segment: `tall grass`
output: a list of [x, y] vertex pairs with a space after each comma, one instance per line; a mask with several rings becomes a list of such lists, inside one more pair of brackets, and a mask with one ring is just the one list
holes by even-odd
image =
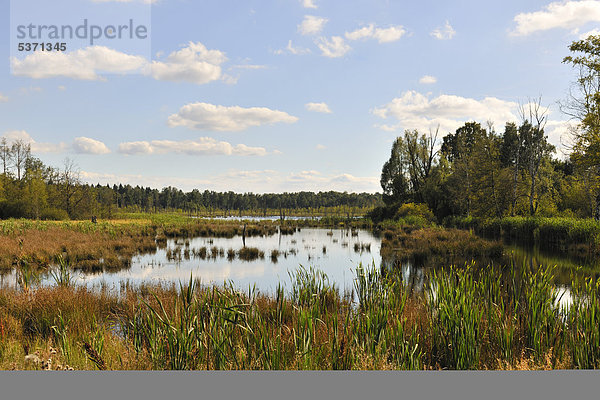
[[559, 297], [558, 292], [553, 283], [552, 267], [545, 267], [533, 272], [530, 269], [524, 268], [522, 281], [524, 285], [525, 300], [521, 304], [523, 309], [521, 322], [524, 328], [526, 343], [527, 347], [533, 350], [536, 356], [542, 356], [547, 350], [552, 349], [560, 350], [562, 343], [562, 324], [559, 306]]
[[57, 265], [54, 269], [50, 270], [50, 274], [54, 281], [57, 286], [62, 287], [68, 287], [74, 284], [76, 280], [76, 277], [74, 277], [73, 273], [68, 261], [60, 254], [56, 259]]
[[81, 369], [238, 369], [259, 370], [312, 369], [486, 369], [509, 368], [600, 368], [600, 280], [573, 278], [570, 309], [560, 309], [558, 291], [553, 284], [553, 269], [526, 266], [502, 268], [472, 264], [448, 267], [428, 274], [425, 293], [411, 293], [399, 269], [383, 269], [371, 264], [356, 266], [353, 293], [340, 295], [338, 288], [318, 269], [301, 267], [290, 273], [289, 286], [278, 285], [272, 295], [261, 294], [254, 286], [241, 290], [233, 285], [205, 286], [191, 276], [188, 282], [175, 286], [156, 285], [124, 286], [118, 294], [102, 290], [96, 292], [70, 285], [33, 289], [26, 293], [18, 289], [0, 288], [0, 368], [26, 368], [23, 355], [36, 351], [47, 354], [51, 345], [58, 350], [57, 361]]
[[432, 343], [433, 352], [439, 355], [440, 364], [455, 369], [475, 369], [479, 367], [483, 330], [484, 304], [481, 304], [478, 294], [479, 288], [469, 267], [465, 269], [458, 269], [452, 268], [438, 272], [434, 272], [428, 287], [428, 303], [430, 315]]
[[409, 293], [403, 285], [400, 274], [396, 271], [383, 271], [376, 268], [374, 264], [364, 267], [360, 264], [356, 272], [355, 289], [358, 299], [358, 314], [353, 320], [353, 334], [355, 342], [363, 351], [375, 358], [379, 358], [387, 356], [394, 366], [401, 369], [422, 369], [422, 355], [419, 345], [419, 336], [415, 328], [409, 335], [406, 331], [406, 319], [404, 313]]
[[569, 311], [568, 319], [570, 327], [568, 338], [568, 345], [572, 354], [574, 366], [581, 369], [593, 369], [600, 368], [600, 279], [595, 281], [591, 278], [587, 278], [582, 281], [574, 277], [572, 283], [573, 303]]
[[568, 327], [565, 323], [565, 310], [561, 310], [559, 293], [553, 282], [553, 267], [535, 268], [525, 265], [517, 269], [512, 265], [504, 270], [491, 267], [478, 270], [474, 263], [462, 268], [453, 267], [432, 272], [427, 288], [430, 320], [432, 353], [438, 356], [431, 361], [443, 367], [454, 369], [476, 369], [483, 365], [490, 367], [490, 355], [505, 365], [515, 365], [517, 356], [525, 356], [540, 362], [548, 361], [555, 366], [563, 362], [564, 348]]

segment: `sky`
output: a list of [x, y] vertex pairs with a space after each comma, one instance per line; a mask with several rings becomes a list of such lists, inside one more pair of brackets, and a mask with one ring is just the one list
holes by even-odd
[[[17, 52], [14, 25], [23, 16], [16, 0], [0, 0], [2, 33], [0, 49], [6, 60], [0, 64], [0, 134], [11, 140], [21, 139], [30, 143], [34, 154], [47, 164], [60, 168], [68, 157], [78, 165], [82, 180], [91, 183], [128, 184], [153, 187], [263, 193], [267, 192], [335, 190], [353, 192], [378, 192], [381, 167], [389, 157], [392, 142], [408, 128], [426, 133], [439, 127], [440, 138], [468, 121], [491, 122], [500, 133], [506, 122], [519, 122], [518, 106], [539, 97], [548, 111], [547, 135], [558, 149], [557, 156], [564, 156], [569, 120], [558, 108], [576, 77], [572, 67], [562, 63], [570, 43], [600, 29], [600, 1], [504, 1], [280, 0], [197, 1], [183, 0], [80, 0], [88, 11], [61, 6], [46, 11], [54, 2], [37, 0], [45, 23], [63, 23], [61, 18], [80, 22], [84, 16], [108, 24], [112, 15], [148, 18], [150, 34], [142, 47], [119, 42], [75, 43], [64, 52]], [[152, 12], [143, 16], [140, 9]]]

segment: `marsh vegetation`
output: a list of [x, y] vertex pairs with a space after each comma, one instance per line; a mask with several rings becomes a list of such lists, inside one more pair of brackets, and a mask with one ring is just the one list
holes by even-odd
[[[557, 159], [544, 131], [547, 118], [540, 98], [521, 106], [521, 121], [499, 128], [470, 121], [437, 141], [437, 131], [426, 135], [411, 129], [396, 139], [381, 175], [382, 195], [337, 193], [237, 194], [119, 186], [83, 185], [72, 163], [61, 169], [49, 168], [32, 155], [26, 143], [0, 143], [5, 167], [0, 184], [0, 216], [33, 218], [0, 221], [0, 369], [511, 369], [600, 368], [600, 186], [598, 182], [598, 97], [596, 93], [570, 105], [581, 122], [574, 131], [575, 146], [568, 159]], [[583, 56], [564, 60], [581, 68], [583, 93], [598, 81], [598, 39], [593, 37], [572, 44], [570, 50]], [[79, 217], [92, 222], [70, 221]]]
[[[407, 211], [400, 219], [375, 225], [374, 231], [359, 228], [365, 221], [326, 227], [291, 226], [292, 232], [284, 232], [276, 222], [211, 221], [168, 216], [97, 223], [4, 221], [0, 241], [14, 254], [0, 288], [0, 369], [46, 369], [50, 358], [54, 369], [100, 369], [535, 369], [600, 367], [597, 349], [600, 282], [593, 265], [582, 271], [574, 261], [567, 269], [548, 264], [565, 264], [562, 260], [539, 263], [527, 254], [515, 258], [514, 249], [500, 241], [484, 239], [467, 230], [442, 228], [432, 223], [413, 223], [421, 218]], [[87, 259], [106, 258], [108, 250], [128, 261], [124, 268], [86, 268], [78, 264], [88, 249], [96, 249]]]
[[353, 289], [342, 293], [320, 269], [302, 268], [290, 272], [287, 290], [281, 285], [269, 296], [252, 287], [242, 291], [233, 285], [205, 286], [193, 278], [179, 285], [125, 285], [116, 294], [106, 288], [96, 291], [70, 285], [57, 285], [32, 291], [5, 288], [0, 290], [0, 366], [4, 369], [35, 369], [41, 366], [27, 362], [24, 356], [36, 352], [42, 359], [53, 357], [54, 365], [68, 365], [77, 369], [436, 369], [515, 369], [600, 368], [600, 323], [600, 280], [572, 278], [572, 301], [568, 308], [561, 307], [560, 292], [552, 283], [553, 268], [462, 266], [445, 268], [428, 274], [426, 289], [417, 296], [410, 292], [397, 270], [385, 270], [372, 266], [358, 265], [354, 272]]

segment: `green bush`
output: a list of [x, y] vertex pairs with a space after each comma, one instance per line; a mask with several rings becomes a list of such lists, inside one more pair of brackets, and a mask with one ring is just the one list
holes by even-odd
[[53, 208], [51, 208], [44, 210], [41, 214], [40, 219], [45, 220], [69, 220], [69, 216], [65, 210]]
[[431, 211], [426, 204], [407, 203], [401, 205], [396, 212], [394, 219], [406, 218], [412, 216], [421, 217], [430, 222], [435, 222], [435, 216]]

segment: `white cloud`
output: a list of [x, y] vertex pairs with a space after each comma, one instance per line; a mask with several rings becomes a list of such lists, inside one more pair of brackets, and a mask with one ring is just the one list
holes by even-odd
[[3, 95], [4, 94], [0, 93], [0, 102], [6, 102], [8, 101], [8, 97]]
[[170, 116], [168, 120], [168, 124], [173, 127], [182, 126], [192, 129], [201, 130], [224, 131], [242, 131], [251, 127], [277, 123], [294, 123], [298, 121], [298, 118], [281, 111], [260, 107], [245, 108], [237, 106], [233, 106], [229, 107], [204, 103], [192, 103], [182, 107], [178, 113]]
[[285, 186], [292, 188], [289, 190], [309, 190], [313, 191], [332, 190], [356, 192], [374, 192], [379, 190], [379, 177], [359, 177], [346, 173], [325, 175], [318, 171], [311, 170], [290, 174], [284, 178]]
[[345, 173], [331, 177], [331, 183], [345, 184], [354, 185], [358, 184], [378, 186], [379, 182], [378, 177], [357, 177], [350, 174]]
[[310, 170], [308, 171], [302, 171], [297, 173], [293, 173], [289, 175], [288, 179], [292, 181], [320, 181], [325, 179], [320, 172], [314, 170]]
[[345, 33], [345, 37], [349, 40], [356, 40], [365, 39], [373, 37], [374, 31], [374, 26], [375, 25], [371, 24], [358, 29], [357, 29], [351, 32], [347, 32]]
[[34, 140], [26, 131], [22, 130], [16, 130], [14, 131], [8, 131], [3, 134], [2, 137], [5, 137], [9, 143], [13, 143], [18, 140], [21, 140], [28, 144], [30, 144], [32, 153], [36, 154], [43, 153], [60, 153], [67, 149], [67, 145], [63, 143], [56, 144], [50, 143], [39, 143]]
[[571, 131], [574, 127], [573, 123], [569, 121], [563, 121], [549, 120], [545, 126], [545, 133], [548, 137], [548, 141], [554, 145], [557, 149], [559, 154], [565, 154], [569, 153], [569, 148], [571, 147], [569, 142], [572, 138], [571, 135]]
[[399, 129], [418, 129], [426, 133], [429, 129], [435, 129], [439, 123], [441, 132], [453, 132], [465, 122], [473, 120], [480, 122], [492, 121], [498, 126], [502, 126], [507, 122], [518, 121], [517, 113], [518, 103], [506, 101], [491, 97], [487, 97], [481, 100], [451, 95], [441, 95], [432, 99], [427, 96], [415, 91], [406, 91], [399, 98], [395, 98], [385, 106], [373, 110], [374, 114], [384, 119], [392, 117], [398, 121], [398, 126], [384, 125], [379, 127], [388, 131]]
[[334, 36], [329, 40], [323, 36], [314, 42], [322, 52], [323, 56], [332, 58], [336, 58], [344, 56], [347, 52], [351, 50], [350, 46], [346, 44], [343, 38], [339, 36]]
[[452, 26], [450, 25], [449, 21], [446, 21], [444, 26], [440, 27], [438, 27], [431, 32], [430, 35], [439, 40], [447, 40], [451, 39], [455, 36], [456, 32]]
[[12, 73], [17, 76], [21, 76], [38, 79], [61, 77], [82, 80], [104, 80], [100, 73], [117, 73], [122, 74], [136, 72], [141, 72], [148, 62], [144, 57], [126, 54], [103, 46], [92, 46], [70, 52], [35, 52], [22, 59], [11, 57]]
[[244, 156], [264, 156], [268, 154], [266, 149], [259, 147], [250, 147], [243, 144], [233, 145], [227, 142], [220, 142], [212, 138], [207, 137], [203, 137], [196, 140], [173, 141], [169, 140], [163, 140], [145, 141], [121, 143], [119, 146], [119, 152], [125, 154], [131, 155], [140, 154], [165, 154], [170, 153], [192, 155], [196, 156], [203, 155], [225, 155], [229, 156], [233, 155]]
[[306, 8], [316, 9], [319, 7], [315, 4], [314, 0], [301, 0], [303, 7]]
[[222, 73], [222, 64], [226, 62], [227, 58], [224, 53], [218, 50], [209, 50], [200, 42], [190, 42], [187, 46], [170, 54], [165, 61], [154, 61], [150, 64], [146, 58], [127, 54], [102, 46], [92, 46], [70, 52], [36, 52], [28, 55], [23, 59], [11, 58], [12, 73], [17, 76], [23, 76], [38, 79], [64, 77], [81, 80], [105, 80], [101, 73], [142, 73], [158, 80], [204, 84], [221, 79], [229, 83], [235, 83], [235, 79]]
[[6, 138], [9, 143], [13, 143], [19, 140], [21, 140], [27, 143], [33, 143], [34, 141], [33, 139], [26, 131], [22, 130], [15, 130], [11, 131], [6, 131], [1, 137]]
[[407, 31], [401, 26], [393, 26], [388, 28], [376, 28], [374, 34], [374, 38], [378, 40], [380, 43], [384, 43], [396, 41], [400, 39]]
[[[433, 98], [414, 91], [407, 91], [384, 106], [373, 110], [373, 114], [384, 119], [393, 118], [398, 123], [376, 125], [381, 129], [388, 132], [393, 132], [406, 129], [417, 129], [421, 132], [427, 132], [440, 126], [440, 134], [445, 135], [450, 132], [454, 132], [467, 121], [475, 121], [484, 124], [488, 121], [492, 121], [497, 129], [503, 129], [506, 123], [511, 122], [519, 123], [519, 104], [515, 102], [502, 100], [494, 97], [487, 97], [481, 100], [451, 95], [441, 95]], [[548, 119], [545, 129], [549, 141], [559, 149], [564, 148], [570, 124], [566, 121]], [[543, 110], [548, 118], [552, 115], [551, 109], [545, 108]], [[526, 110], [528, 105], [524, 104]]]
[[437, 82], [437, 78], [433, 76], [428, 75], [424, 75], [424, 76], [420, 78], [419, 83], [424, 84], [434, 84]]
[[276, 54], [283, 54], [287, 52], [294, 55], [302, 55], [311, 53], [311, 50], [307, 48], [295, 47], [292, 44], [292, 40], [289, 40], [288, 45], [283, 49], [279, 49], [274, 52]]
[[106, 145], [102, 142], [97, 140], [85, 137], [78, 137], [74, 139], [72, 147], [75, 152], [81, 154], [87, 154], [98, 155], [107, 154], [111, 152]]
[[593, 30], [580, 34], [579, 38], [580, 40], [584, 40], [588, 38], [590, 36], [599, 36], [600, 34], [600, 30], [598, 29], [593, 29]]
[[232, 152], [233, 155], [248, 156], [263, 156], [267, 155], [267, 150], [261, 147], [251, 147], [244, 144], [239, 144], [235, 146], [234, 145]]
[[396, 41], [406, 34], [406, 31], [403, 26], [399, 25], [386, 28], [377, 28], [373, 23], [353, 31], [344, 33], [347, 40], [375, 39], [380, 43], [384, 43]]
[[155, 151], [149, 141], [138, 141], [136, 142], [127, 142], [119, 144], [119, 152], [123, 154], [131, 155], [144, 154], [151, 154]]
[[572, 29], [580, 27], [589, 22], [596, 22], [600, 21], [600, 1], [585, 0], [583, 1], [568, 1], [554, 2], [549, 4], [542, 10], [529, 13], [520, 13], [513, 18], [517, 25], [511, 33], [515, 36], [525, 36], [535, 32], [548, 30], [556, 28]]
[[329, 107], [326, 103], [322, 102], [323, 103], [307, 103], [305, 106], [308, 111], [316, 112], [321, 113], [332, 113], [331, 109]]
[[309, 15], [305, 15], [304, 19], [300, 25], [298, 25], [298, 31], [303, 35], [315, 35], [321, 32], [328, 21], [328, 19], [326, 18], [315, 16]]
[[223, 78], [221, 65], [228, 60], [224, 53], [218, 50], [208, 50], [201, 42], [189, 42], [188, 46], [171, 53], [167, 58], [165, 62], [157, 61], [153, 61], [151, 67], [151, 74], [154, 79], [160, 80], [180, 82], [187, 82], [199, 84], [204, 84], [221, 79]]
[[326, 146], [321, 144], [317, 144], [315, 148], [318, 150], [325, 150], [327, 147]]

